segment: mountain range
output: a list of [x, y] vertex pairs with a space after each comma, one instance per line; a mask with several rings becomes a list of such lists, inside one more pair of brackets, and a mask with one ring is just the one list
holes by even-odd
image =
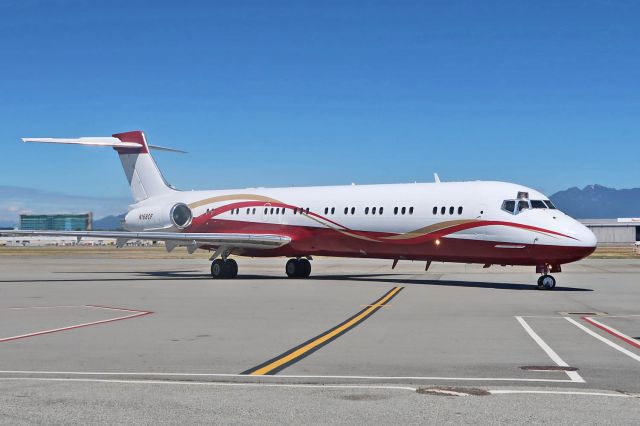
[[559, 209], [571, 216], [578, 219], [598, 219], [605, 218], [640, 217], [640, 188], [626, 189], [616, 189], [598, 185], [589, 185], [581, 189], [574, 187], [553, 194], [550, 198]]

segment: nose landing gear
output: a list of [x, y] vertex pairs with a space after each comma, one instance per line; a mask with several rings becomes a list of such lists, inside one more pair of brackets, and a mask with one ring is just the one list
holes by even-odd
[[542, 274], [538, 279], [537, 284], [537, 288], [540, 290], [551, 290], [555, 288], [556, 284], [556, 279], [551, 275], [549, 275], [549, 272], [561, 272], [561, 266], [558, 264], [553, 264], [551, 265], [547, 264], [537, 266], [536, 272]]
[[554, 289], [556, 285], [556, 281], [554, 277], [550, 275], [542, 275], [542, 276], [538, 278], [537, 284], [537, 288], [540, 290], [550, 290]]

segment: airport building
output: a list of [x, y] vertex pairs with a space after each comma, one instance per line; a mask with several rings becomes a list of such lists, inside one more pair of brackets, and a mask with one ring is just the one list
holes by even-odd
[[599, 244], [632, 244], [640, 241], [640, 218], [621, 218], [617, 219], [584, 219], [580, 220], [583, 224], [589, 228], [596, 236]]
[[42, 230], [65, 231], [83, 231], [92, 229], [92, 212], [80, 214], [20, 214], [20, 230]]

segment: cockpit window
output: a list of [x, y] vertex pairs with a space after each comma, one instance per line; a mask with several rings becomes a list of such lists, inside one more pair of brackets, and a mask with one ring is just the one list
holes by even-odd
[[526, 200], [519, 200], [518, 203], [518, 211], [520, 212], [527, 209], [530, 209], [530, 206], [528, 201]]
[[549, 200], [544, 200], [544, 202], [550, 210], [551, 209], [557, 209], [555, 205]]
[[548, 208], [546, 204], [541, 200], [531, 200], [531, 207], [534, 209], [544, 209]]
[[515, 200], [505, 200], [502, 205], [502, 209], [512, 214], [515, 214], [515, 209], [516, 205]]

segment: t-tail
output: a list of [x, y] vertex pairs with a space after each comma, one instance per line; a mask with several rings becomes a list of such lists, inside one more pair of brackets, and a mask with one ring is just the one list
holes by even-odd
[[88, 146], [100, 146], [113, 147], [118, 153], [134, 199], [136, 203], [150, 198], [167, 194], [176, 190], [167, 183], [149, 151], [151, 149], [183, 153], [183, 151], [151, 145], [147, 144], [143, 131], [131, 131], [129, 132], [115, 134], [110, 137], [84, 137], [71, 139], [51, 138], [22, 138], [23, 142], [74, 144]]

